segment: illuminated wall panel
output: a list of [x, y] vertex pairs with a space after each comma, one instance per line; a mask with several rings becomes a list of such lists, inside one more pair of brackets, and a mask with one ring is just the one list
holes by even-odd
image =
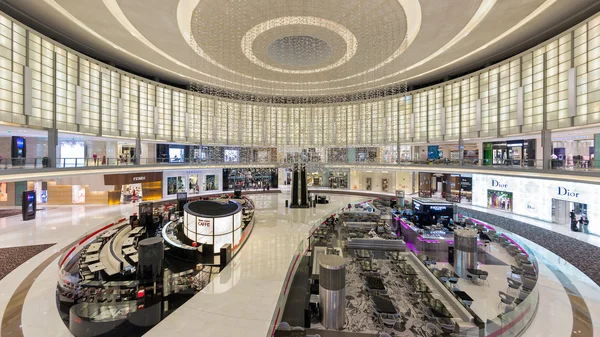
[[443, 140], [442, 130], [441, 125], [441, 116], [440, 111], [443, 106], [443, 93], [441, 88], [435, 88], [427, 91], [427, 101], [428, 109], [427, 124], [428, 141], [439, 141]]
[[102, 135], [118, 136], [119, 134], [118, 126], [119, 122], [118, 109], [118, 103], [121, 93], [121, 85], [120, 74], [113, 70], [106, 68], [101, 68], [101, 108], [102, 130]]
[[177, 141], [182, 142], [186, 141], [186, 128], [190, 126], [186, 124], [187, 117], [186, 100], [186, 94], [180, 91], [172, 90], [172, 123], [171, 125], [172, 129], [173, 141]]
[[587, 29], [587, 74], [587, 88], [586, 99], [581, 102], [582, 105], [587, 104], [588, 124], [600, 122], [600, 16], [598, 16], [587, 23]]
[[[534, 48], [503, 62], [456, 80], [402, 95], [359, 102], [315, 105], [279, 105], [232, 101], [173, 88], [147, 80], [141, 81], [132, 75], [88, 58], [35, 33], [0, 14], [0, 121], [14, 124], [109, 136], [195, 143], [210, 145], [293, 147], [339, 147], [394, 146], [410, 143], [456, 141], [460, 138], [501, 137], [541, 131], [544, 126], [555, 129], [600, 123], [600, 15]], [[568, 73], [573, 67], [575, 72], [576, 115], [568, 116]], [[25, 93], [25, 76], [31, 73], [31, 92]], [[121, 101], [124, 109], [121, 117], [118, 112]], [[523, 106], [519, 105], [521, 90]]]
[[72, 53], [68, 53], [65, 49], [56, 47], [56, 52], [56, 103], [56, 127], [61, 130], [78, 131], [76, 121], [75, 104], [76, 106], [75, 94], [77, 83], [77, 56]]
[[136, 138], [138, 134], [139, 102], [139, 82], [137, 79], [123, 75], [121, 77], [121, 86], [122, 90], [121, 97], [123, 101], [123, 129], [121, 132], [121, 136]]
[[139, 83], [139, 109], [140, 131], [140, 138], [145, 139], [157, 139], [154, 126], [157, 121], [155, 121], [154, 108], [156, 105], [156, 85], [141, 81]]

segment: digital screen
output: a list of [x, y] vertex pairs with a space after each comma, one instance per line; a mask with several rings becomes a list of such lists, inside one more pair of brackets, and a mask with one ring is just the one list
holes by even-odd
[[23, 149], [25, 144], [25, 142], [24, 138], [16, 138], [16, 145], [18, 149]]
[[184, 149], [182, 148], [176, 148], [170, 147], [169, 150], [169, 162], [174, 163], [180, 162], [184, 162]]
[[439, 159], [440, 156], [439, 151], [439, 147], [430, 145], [429, 147], [428, 145], [428, 159]]

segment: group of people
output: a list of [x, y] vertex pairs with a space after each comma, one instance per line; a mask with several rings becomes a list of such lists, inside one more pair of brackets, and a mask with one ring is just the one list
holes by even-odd
[[586, 215], [582, 215], [579, 219], [576, 218], [576, 214], [573, 210], [570, 212], [571, 226], [571, 230], [574, 231], [579, 232], [583, 232], [587, 234], [589, 234], [588, 228], [589, 222], [589, 221]]

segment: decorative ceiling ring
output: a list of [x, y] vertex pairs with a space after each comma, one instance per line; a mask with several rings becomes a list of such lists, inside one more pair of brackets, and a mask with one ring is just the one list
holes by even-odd
[[[186, 42], [195, 53], [210, 63], [234, 74], [254, 81], [287, 85], [296, 85], [303, 86], [317, 84], [324, 84], [346, 80], [372, 72], [382, 67], [392, 61], [403, 53], [413, 42], [416, 38], [421, 27], [422, 19], [422, 12], [419, 0], [397, 0], [404, 10], [407, 24], [407, 35], [398, 48], [389, 58], [377, 65], [363, 72], [342, 78], [324, 81], [296, 82], [270, 80], [246, 75], [228, 68], [215, 60], [204, 52], [196, 41], [194, 36], [191, 32], [193, 17], [196, 8], [201, 0], [179, 0], [177, 11], [177, 21], [179, 30]], [[313, 89], [283, 89], [290, 92], [301, 91], [313, 91], [318, 92], [322, 90], [317, 88]]]
[[[354, 34], [345, 27], [333, 21], [311, 16], [286, 16], [266, 21], [259, 24], [250, 29], [243, 37], [241, 43], [242, 52], [251, 62], [269, 70], [289, 74], [311, 74], [330, 70], [340, 66], [349, 61], [356, 53], [358, 47], [358, 43]], [[337, 34], [345, 41], [346, 47], [346, 52], [342, 57], [334, 63], [327, 66], [315, 69], [305, 70], [294, 70], [281, 68], [272, 66], [258, 59], [255, 55], [252, 49], [254, 40], [260, 35], [267, 31], [290, 25], [296, 25], [315, 26], [329, 30]]]

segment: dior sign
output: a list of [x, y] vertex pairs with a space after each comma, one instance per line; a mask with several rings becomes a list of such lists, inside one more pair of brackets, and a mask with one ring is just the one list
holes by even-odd
[[491, 183], [492, 187], [507, 188], [507, 184], [506, 183], [502, 183], [496, 180], [492, 180]]
[[560, 187], [559, 185], [557, 195], [562, 196], [572, 197], [577, 198], [581, 195], [580, 194], [579, 192], [575, 192], [564, 187]]

